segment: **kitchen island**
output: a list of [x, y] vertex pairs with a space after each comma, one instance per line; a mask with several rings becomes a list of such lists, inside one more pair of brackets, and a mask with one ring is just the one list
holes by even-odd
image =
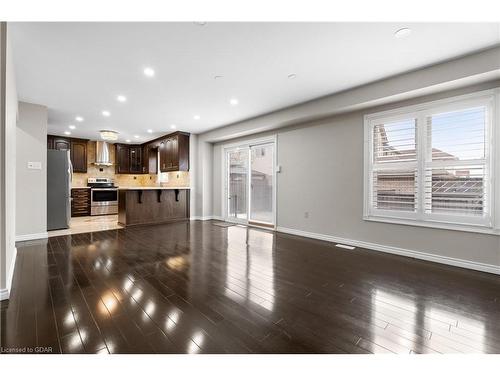
[[189, 220], [190, 216], [190, 187], [155, 187], [120, 187], [118, 190], [118, 223], [124, 226], [146, 225], [166, 223], [185, 220]]

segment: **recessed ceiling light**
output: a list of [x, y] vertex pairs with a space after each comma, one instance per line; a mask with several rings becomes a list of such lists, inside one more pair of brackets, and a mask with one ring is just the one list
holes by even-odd
[[126, 142], [129, 143], [132, 141], [129, 139], [127, 139]]
[[145, 75], [148, 77], [153, 77], [155, 75], [155, 71], [151, 68], [150, 67], [146, 67], [143, 72], [144, 72], [144, 76]]
[[134, 135], [134, 138], [138, 139], [139, 137], [139, 135]]
[[410, 35], [411, 33], [411, 29], [409, 28], [402, 28], [398, 30], [394, 33], [394, 34], [396, 38], [401, 39], [406, 37]]
[[199, 120], [201, 117], [199, 115], [195, 115], [192, 117], [196, 120]]
[[118, 95], [116, 99], [118, 100], [116, 101], [122, 102], [126, 102], [127, 100], [127, 98], [123, 95]]
[[152, 133], [154, 131], [152, 129], [148, 129], [147, 131], [148, 133]]
[[75, 125], [71, 125], [67, 126], [70, 127], [68, 128], [73, 130], [77, 127]]
[[79, 122], [83, 122], [84, 120], [84, 118], [80, 116], [77, 116], [76, 115], [75, 120]]
[[234, 98], [230, 99], [230, 104], [234, 106], [238, 105], [239, 101], [237, 100], [239, 99]]
[[290, 79], [294, 79], [298, 76], [295, 74], [289, 74], [288, 77]]
[[172, 129], [176, 129], [176, 125], [174, 124], [173, 124], [169, 127]]
[[71, 135], [71, 132], [69, 131], [65, 131], [64, 134], [67, 135]]
[[103, 116], [108, 117], [110, 116], [110, 112], [106, 110], [103, 110], [102, 113]]

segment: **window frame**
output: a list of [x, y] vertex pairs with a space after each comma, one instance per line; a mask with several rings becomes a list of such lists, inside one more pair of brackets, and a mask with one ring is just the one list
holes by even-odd
[[[496, 88], [410, 106], [406, 106], [386, 111], [368, 114], [364, 116], [364, 193], [363, 216], [364, 220], [446, 229], [495, 234], [500, 235], [500, 159], [500, 128], [499, 110], [500, 106], [500, 89]], [[373, 159], [373, 129], [378, 124], [413, 118], [416, 122], [416, 145], [417, 157], [416, 163], [417, 188], [416, 195], [416, 212], [377, 209], [373, 207], [373, 172], [379, 170], [410, 170], [401, 168], [412, 164], [412, 162], [391, 162], [376, 164]], [[484, 165], [488, 178], [486, 188], [486, 202], [484, 209], [487, 214], [480, 217], [430, 213], [425, 213], [425, 186], [424, 182], [426, 168], [440, 164], [444, 166], [451, 166]], [[428, 152], [432, 147], [432, 143], [429, 144], [427, 134], [427, 118], [433, 115], [466, 109], [475, 106], [483, 106], [487, 107], [485, 135], [486, 140], [484, 160], [432, 161], [432, 154]]]

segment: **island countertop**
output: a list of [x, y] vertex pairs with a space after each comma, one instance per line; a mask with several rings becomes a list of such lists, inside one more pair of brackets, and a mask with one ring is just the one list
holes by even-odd
[[189, 187], [171, 187], [153, 186], [148, 186], [128, 187], [123, 187], [119, 186], [117, 190], [188, 190], [191, 188]]

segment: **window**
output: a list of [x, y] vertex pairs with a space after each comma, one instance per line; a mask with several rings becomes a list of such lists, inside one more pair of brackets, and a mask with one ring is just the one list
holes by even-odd
[[491, 91], [483, 92], [365, 116], [365, 201], [364, 218], [370, 220], [387, 221], [408, 224], [462, 229], [466, 228], [495, 228], [495, 196], [500, 182], [495, 180], [494, 153], [495, 143], [494, 125], [499, 123], [495, 109], [498, 93]]

